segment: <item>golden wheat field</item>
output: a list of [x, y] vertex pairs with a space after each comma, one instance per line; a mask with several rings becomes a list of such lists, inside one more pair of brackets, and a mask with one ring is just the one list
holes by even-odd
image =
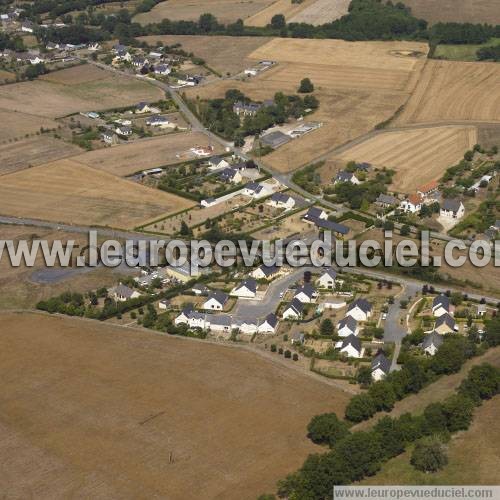
[[475, 127], [432, 127], [381, 133], [345, 151], [335, 158], [347, 162], [351, 160], [371, 163], [378, 168], [385, 167], [396, 170], [393, 180], [392, 189], [399, 192], [411, 193], [420, 185], [440, 178], [448, 167], [458, 162], [466, 151], [472, 148], [477, 141], [477, 131]]
[[2, 215], [46, 220], [63, 223], [106, 226], [129, 229], [153, 219], [192, 206], [194, 202], [157, 190], [151, 189], [70, 160], [62, 160], [2, 176], [0, 184], [0, 197], [2, 201], [0, 211]]
[[281, 14], [285, 16], [286, 20], [288, 21], [296, 15], [308, 7], [315, 4], [317, 0], [303, 0], [302, 3], [293, 3], [288, 0], [274, 0], [274, 2], [265, 8], [264, 8], [245, 20], [245, 25], [261, 27], [268, 25], [271, 21], [272, 17], [277, 14]]
[[431, 122], [462, 121], [500, 121], [500, 65], [495, 63], [463, 62], [428, 60], [415, 91], [404, 110], [395, 122], [397, 124]]
[[348, 12], [348, 8], [351, 2], [350, 0], [316, 0], [313, 4], [308, 5], [299, 12], [288, 19], [288, 22], [293, 23], [305, 23], [313, 25], [320, 25], [331, 22], [347, 14]]

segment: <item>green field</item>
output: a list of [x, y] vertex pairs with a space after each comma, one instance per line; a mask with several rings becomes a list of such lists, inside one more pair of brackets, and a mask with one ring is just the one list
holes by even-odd
[[434, 54], [434, 58], [456, 61], [476, 61], [476, 54], [477, 50], [483, 47], [493, 46], [499, 44], [500, 44], [500, 38], [493, 38], [483, 44], [462, 44], [438, 45]]

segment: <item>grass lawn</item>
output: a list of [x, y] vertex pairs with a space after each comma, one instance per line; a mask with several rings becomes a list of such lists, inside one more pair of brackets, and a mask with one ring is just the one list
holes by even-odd
[[476, 61], [476, 53], [479, 48], [500, 44], [500, 38], [493, 38], [483, 44], [447, 44], [438, 45], [435, 52], [434, 57], [439, 59], [443, 59], [455, 61]]

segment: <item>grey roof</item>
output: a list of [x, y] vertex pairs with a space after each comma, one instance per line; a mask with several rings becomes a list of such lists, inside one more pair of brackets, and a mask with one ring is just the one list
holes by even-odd
[[251, 291], [251, 292], [256, 293], [257, 289], [257, 284], [254, 278], [247, 278], [238, 285], [237, 289], [239, 289], [245, 287]]
[[450, 308], [450, 301], [449, 299], [446, 295], [442, 294], [437, 296], [433, 299], [433, 309], [437, 307], [437, 306], [441, 306], [447, 310], [448, 312]]
[[250, 182], [244, 187], [247, 189], [256, 193], [260, 193], [261, 190], [262, 192], [263, 187], [261, 184], [254, 182]]
[[218, 174], [221, 179], [225, 181], [229, 181], [233, 179], [237, 173], [237, 170], [233, 168], [229, 167], [228, 167], [226, 168], [225, 168]]
[[291, 137], [287, 135], [280, 131], [276, 131], [265, 135], [260, 138], [260, 142], [273, 148], [276, 148], [290, 141]]
[[452, 329], [456, 328], [455, 327], [455, 320], [447, 313], [439, 317], [436, 321], [435, 328], [436, 328], [444, 324], [445, 324]]
[[231, 317], [228, 315], [224, 315], [220, 314], [218, 315], [209, 315], [207, 319], [208, 319], [211, 325], [215, 325], [231, 327], [232, 321]]
[[227, 302], [228, 298], [227, 294], [221, 291], [216, 290], [209, 293], [207, 300], [214, 299], [218, 302], [223, 305]]
[[142, 109], [147, 106], [149, 106], [149, 103], [145, 102], [141, 102], [137, 104], [136, 109]]
[[208, 162], [209, 163], [213, 165], [217, 165], [224, 159], [220, 156], [216, 156], [218, 155], [214, 156], [213, 156], [207, 160]]
[[457, 212], [459, 209], [462, 203], [460, 200], [456, 199], [445, 199], [442, 205], [442, 209], [448, 211]]
[[278, 319], [276, 315], [274, 313], [270, 313], [265, 319], [264, 321], [267, 322], [270, 326], [274, 328], [277, 324], [278, 323]]
[[295, 296], [302, 292], [310, 298], [312, 298], [316, 292], [315, 288], [309, 283], [305, 283], [302, 287], [298, 288], [295, 293]]
[[354, 173], [345, 171], [339, 171], [335, 177], [336, 181], [343, 182], [348, 182], [354, 177]]
[[271, 200], [278, 203], [279, 202], [285, 203], [292, 197], [284, 193], [278, 192], [276, 193], [275, 193], [271, 196]]
[[118, 295], [128, 298], [130, 298], [134, 291], [134, 290], [127, 286], [122, 284], [118, 284], [114, 289], [114, 292]]
[[354, 318], [350, 316], [345, 317], [339, 321], [338, 328], [339, 329], [343, 328], [344, 326], [348, 327], [350, 331], [355, 332], [357, 327], [357, 322]]
[[157, 71], [161, 72], [165, 71], [169, 69], [169, 66], [166, 64], [160, 64], [155, 66], [155, 71]]
[[391, 363], [390, 362], [383, 352], [379, 352], [373, 359], [371, 365], [372, 372], [373, 371], [377, 369], [381, 369], [384, 373], [388, 374], [390, 370]]
[[434, 345], [437, 349], [442, 344], [444, 340], [443, 336], [434, 331], [433, 332], [426, 336], [423, 341], [422, 344], [422, 349], [426, 349], [432, 345]]
[[376, 203], [382, 204], [393, 205], [397, 203], [398, 201], [396, 197], [382, 193], [381, 193], [376, 200]]
[[345, 337], [342, 343], [341, 349], [342, 349], [350, 345], [354, 347], [358, 352], [361, 352], [361, 341], [358, 337], [353, 334], [350, 335], [346, 337]]
[[371, 163], [365, 162], [359, 162], [361, 163], [356, 163], [356, 168], [361, 171], [368, 171], [371, 169], [372, 165]]
[[268, 266], [262, 264], [259, 268], [266, 277], [268, 277], [276, 273], [279, 269], [276, 265]]
[[349, 234], [350, 228], [346, 226], [333, 221], [317, 218], [314, 219], [309, 216], [309, 220], [313, 221], [316, 226], [322, 229], [325, 229], [343, 235]]
[[308, 211], [305, 215], [304, 218], [310, 219], [313, 220], [321, 217], [319, 216], [325, 211], [321, 209], [316, 207], [310, 207]]
[[285, 310], [291, 308], [297, 313], [300, 314], [302, 313], [304, 307], [302, 301], [301, 303], [298, 299], [294, 298], [291, 303], [287, 306]]
[[205, 320], [206, 315], [203, 313], [193, 310], [188, 310], [186, 315], [189, 319], [194, 319]]
[[201, 284], [195, 284], [192, 288], [192, 290], [198, 290], [203, 293], [207, 292], [208, 290], [208, 289], [205, 285]]
[[326, 274], [334, 280], [336, 279], [337, 274], [336, 270], [332, 268], [329, 268], [324, 270], [323, 274]]
[[366, 313], [370, 312], [372, 310], [372, 306], [366, 299], [360, 298], [354, 301], [349, 305], [348, 310], [349, 311], [350, 311], [355, 308], [358, 307], [363, 311]]

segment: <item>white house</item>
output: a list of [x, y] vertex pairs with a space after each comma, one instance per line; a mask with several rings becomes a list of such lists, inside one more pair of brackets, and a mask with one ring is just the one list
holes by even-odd
[[260, 183], [252, 182], [246, 185], [243, 190], [242, 194], [256, 199], [264, 197], [272, 194], [272, 190], [270, 189], [268, 185]]
[[187, 324], [191, 328], [195, 328], [206, 329], [208, 326], [206, 319], [206, 314], [195, 311], [190, 308], [185, 308], [174, 320], [175, 325], [183, 324]]
[[440, 210], [440, 216], [453, 219], [460, 219], [464, 216], [465, 212], [465, 208], [463, 204], [460, 200], [454, 199], [445, 199], [442, 204]]
[[258, 280], [270, 280], [277, 276], [280, 272], [280, 268], [274, 265], [270, 266], [267, 266], [263, 264], [254, 270], [250, 275], [254, 278]]
[[302, 303], [310, 303], [314, 302], [317, 297], [317, 292], [314, 288], [310, 283], [305, 283], [302, 287], [298, 288], [295, 293], [294, 298], [298, 300]]
[[295, 199], [287, 194], [278, 192], [273, 194], [267, 204], [275, 208], [288, 210], [292, 209], [295, 205]]
[[127, 126], [119, 125], [115, 130], [116, 134], [127, 137], [131, 136], [133, 132], [131, 128]]
[[357, 185], [361, 184], [361, 181], [356, 177], [354, 173], [345, 171], [341, 171], [337, 173], [337, 174], [334, 181], [334, 184], [341, 183], [351, 183], [355, 185]]
[[326, 270], [320, 276], [317, 281], [318, 286], [321, 288], [330, 289], [334, 289], [335, 287], [335, 282], [337, 273], [336, 272], [333, 268], [330, 268]]
[[328, 214], [323, 210], [316, 207], [311, 207], [308, 211], [303, 217], [303, 219], [307, 222], [309, 222], [315, 224], [317, 220], [318, 219], [327, 220], [328, 218]]
[[132, 299], [140, 297], [142, 295], [138, 291], [134, 290], [127, 286], [121, 283], [115, 287], [110, 290], [110, 294], [113, 299], [119, 302], [123, 302]]
[[278, 323], [278, 319], [277, 317], [274, 313], [270, 313], [264, 320], [263, 322], [259, 324], [258, 329], [258, 333], [267, 334], [275, 334]]
[[145, 122], [147, 126], [165, 128], [169, 127], [174, 129], [176, 125], [170, 122], [167, 117], [158, 115], [154, 115], [154, 116], [147, 118]]
[[423, 202], [423, 198], [418, 194], [412, 194], [407, 198], [400, 203], [399, 208], [402, 212], [416, 213], [420, 212]]
[[255, 298], [257, 291], [257, 284], [254, 278], [251, 278], [246, 279], [238, 285], [233, 288], [230, 293], [231, 296], [250, 299]]
[[218, 170], [229, 167], [230, 163], [228, 162], [223, 158], [219, 156], [214, 156], [207, 160], [209, 170]]
[[97, 51], [101, 48], [99, 43], [97, 42], [92, 42], [88, 44], [88, 50], [91, 51]]
[[347, 316], [340, 320], [337, 326], [337, 330], [338, 336], [343, 337], [347, 337], [350, 335], [359, 335], [359, 326], [357, 321], [351, 316]]
[[231, 335], [232, 327], [232, 320], [229, 315], [221, 314], [215, 315], [207, 315], [207, 327], [210, 331], [214, 332], [218, 332], [223, 337], [227, 338]]
[[166, 299], [163, 299], [159, 301], [158, 305], [159, 309], [163, 310], [167, 310], [168, 309], [170, 305], [170, 301]]
[[158, 75], [163, 75], [163, 76], [167, 75], [171, 73], [171, 68], [166, 64], [159, 64], [154, 67], [154, 73]]
[[239, 170], [229, 167], [227, 167], [222, 170], [218, 175], [219, 179], [224, 182], [228, 182], [236, 184], [240, 183], [242, 180], [242, 176]]
[[207, 300], [203, 303], [202, 307], [206, 310], [223, 310], [225, 304], [227, 303], [228, 297], [224, 292], [218, 291], [213, 291], [209, 293]]
[[346, 315], [351, 316], [358, 321], [367, 321], [372, 315], [372, 305], [365, 299], [360, 298], [352, 302], [348, 307]]
[[371, 365], [372, 379], [375, 381], [379, 381], [386, 377], [389, 373], [391, 364], [383, 352], [379, 352], [373, 359]]
[[455, 332], [458, 328], [455, 321], [452, 316], [447, 313], [437, 318], [435, 323], [434, 330], [439, 334], [444, 335]]
[[303, 313], [303, 303], [297, 299], [293, 299], [291, 303], [284, 309], [282, 316], [283, 319], [300, 319]]
[[137, 114], [142, 114], [151, 112], [151, 107], [148, 103], [144, 102], [140, 102], [136, 107], [135, 112]]
[[442, 294], [437, 296], [433, 299], [432, 310], [434, 317], [439, 317], [445, 314], [450, 313], [450, 302], [449, 298], [445, 295]]
[[434, 331], [425, 337], [422, 344], [422, 348], [426, 354], [431, 355], [429, 356], [434, 356], [444, 340], [443, 336], [438, 333]]
[[237, 329], [242, 333], [249, 334], [253, 334], [258, 332], [258, 327], [257, 320], [253, 320], [247, 319], [246, 320], [242, 320], [237, 322], [232, 325], [233, 328]]
[[335, 347], [340, 349], [340, 352], [347, 355], [348, 357], [357, 358], [362, 358], [363, 351], [360, 339], [354, 335], [350, 335], [343, 340], [336, 343]]
[[35, 25], [30, 21], [24, 21], [21, 26], [21, 30], [22, 32], [33, 33], [35, 28]]

